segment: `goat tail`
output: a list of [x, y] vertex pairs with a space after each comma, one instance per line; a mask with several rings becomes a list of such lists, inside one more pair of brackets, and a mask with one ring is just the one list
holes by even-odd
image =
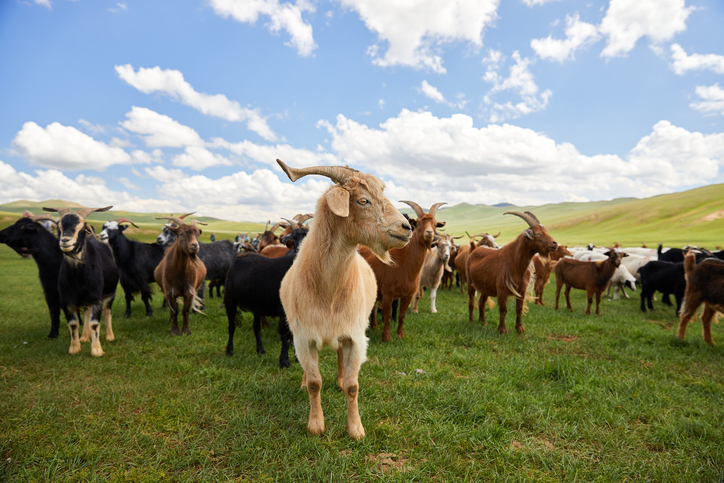
[[689, 273], [693, 270], [696, 265], [696, 256], [692, 253], [687, 253], [685, 257], [684, 258], [684, 266], [685, 274]]

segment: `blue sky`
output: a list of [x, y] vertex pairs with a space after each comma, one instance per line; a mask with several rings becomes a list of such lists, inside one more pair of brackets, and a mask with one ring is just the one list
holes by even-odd
[[425, 207], [441, 202], [538, 204], [651, 196], [724, 181], [724, 4], [719, 0], [619, 0], [583, 2], [568, 0], [441, 0], [396, 2], [389, 0], [257, 0], [97, 1], [81, 0], [7, 0], [0, 5], [0, 202], [60, 198], [90, 206], [112, 205], [126, 211], [195, 212], [235, 220], [263, 221], [310, 211], [330, 181], [312, 176], [292, 184], [275, 164], [276, 157], [293, 166], [346, 164], [384, 179], [391, 201], [412, 200]]

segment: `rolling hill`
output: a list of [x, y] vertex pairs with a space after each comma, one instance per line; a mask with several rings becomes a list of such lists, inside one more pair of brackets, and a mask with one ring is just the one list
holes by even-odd
[[[472, 234], [484, 232], [495, 234], [500, 231], [499, 241], [504, 243], [512, 240], [526, 228], [525, 222], [516, 216], [504, 215], [505, 211], [531, 211], [538, 217], [559, 243], [571, 245], [594, 243], [598, 245], [608, 245], [618, 242], [627, 246], [639, 246], [644, 243], [651, 247], [661, 243], [670, 246], [694, 244], [712, 248], [724, 244], [724, 185], [717, 184], [682, 192], [642, 199], [624, 198], [607, 201], [580, 203], [563, 203], [524, 207], [475, 205], [465, 203], [438, 209], [437, 220], [447, 221], [446, 232], [456, 235]], [[112, 211], [107, 213], [94, 213], [89, 218], [97, 229], [108, 219], [129, 218], [139, 225], [139, 229], [132, 228], [127, 231], [128, 235], [150, 242], [160, 231], [163, 221], [154, 217], [169, 215], [165, 213], [134, 213], [119, 211]], [[258, 232], [265, 228], [261, 223], [225, 221], [210, 217], [198, 217], [196, 219], [209, 224], [204, 229], [203, 239], [213, 231], [220, 238], [233, 238], [237, 233]], [[60, 200], [33, 202], [20, 200], [0, 206], [0, 228], [8, 226], [26, 210], [39, 214], [42, 206], [79, 206], [72, 203]], [[412, 210], [402, 210], [406, 213], [413, 214]], [[465, 236], [460, 242], [468, 241]]]

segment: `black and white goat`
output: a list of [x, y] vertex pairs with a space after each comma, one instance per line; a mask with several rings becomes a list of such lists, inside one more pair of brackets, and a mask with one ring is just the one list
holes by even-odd
[[281, 368], [290, 367], [288, 352], [293, 339], [280, 298], [280, 288], [282, 280], [293, 263], [302, 240], [309, 230], [290, 220], [293, 231], [281, 240], [290, 248], [288, 253], [278, 258], [270, 258], [254, 253], [248, 253], [235, 258], [229, 271], [225, 283], [224, 302], [227, 315], [229, 337], [226, 349], [226, 355], [233, 356], [233, 340], [236, 324], [237, 310], [252, 312], [254, 317], [253, 328], [256, 340], [257, 353], [261, 354], [265, 353], [261, 337], [261, 325], [263, 317], [279, 317], [278, 329], [282, 345], [279, 362]]
[[61, 306], [58, 288], [58, 277], [63, 256], [59, 246], [58, 239], [49, 231], [42, 226], [39, 221], [48, 219], [55, 222], [51, 215], [44, 214], [31, 217], [23, 217], [10, 226], [0, 231], [0, 243], [6, 244], [20, 255], [31, 255], [37, 264], [39, 277], [51, 318], [51, 328], [47, 338], [58, 338]]
[[[58, 287], [62, 308], [68, 322], [71, 340], [69, 353], [73, 354], [81, 352], [81, 342], [91, 341], [91, 355], [98, 357], [104, 354], [100, 342], [100, 324], [101, 314], [105, 315], [106, 325], [105, 337], [108, 342], [114, 340], [111, 311], [119, 276], [110, 248], [95, 239], [92, 229], [86, 222], [86, 216], [95, 211], [107, 211], [111, 206], [103, 208], [81, 208], [71, 214], [69, 208], [42, 208], [47, 211], [57, 211], [61, 215], [58, 224], [60, 237], [59, 244], [63, 257], [58, 277]], [[79, 338], [80, 308], [88, 308], [82, 336]]]
[[125, 293], [126, 309], [124, 317], [128, 318], [132, 315], [131, 303], [134, 297], [134, 293], [140, 293], [146, 308], [146, 316], [153, 316], [153, 310], [150, 303], [153, 291], [149, 284], [154, 282], [154, 270], [163, 258], [164, 254], [163, 248], [155, 243], [144, 243], [128, 239], [123, 232], [129, 227], [122, 223], [129, 223], [138, 228], [132, 221], [123, 218], [113, 221], [106, 221], [99, 236], [100, 240], [108, 243], [112, 250], [119, 271], [120, 283]]

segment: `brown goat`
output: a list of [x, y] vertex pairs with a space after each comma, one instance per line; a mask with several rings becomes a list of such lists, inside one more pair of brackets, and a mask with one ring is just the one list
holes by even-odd
[[268, 221], [265, 227], [265, 231], [260, 235], [260, 239], [259, 244], [257, 248], [259, 254], [266, 246], [273, 245], [282, 245], [278, 237], [274, 232], [285, 224], [281, 222], [274, 224], [270, 230], [269, 225], [270, 221]]
[[361, 365], [366, 359], [368, 339], [365, 334], [377, 292], [375, 276], [369, 265], [357, 252], [359, 243], [369, 247], [381, 260], [392, 264], [389, 249], [402, 247], [410, 240], [411, 228], [403, 216], [383, 194], [384, 184], [378, 178], [346, 167], [326, 166], [294, 169], [277, 160], [292, 182], [310, 173], [330, 177], [336, 183], [319, 198], [315, 213], [315, 220], [299, 250], [295, 261], [281, 282], [280, 296], [293, 336], [295, 352], [304, 371], [301, 387], [307, 387], [310, 403], [308, 430], [315, 435], [323, 433], [325, 429], [321, 400], [322, 379], [319, 368], [318, 353], [325, 345], [337, 350], [337, 383], [347, 397], [347, 432], [355, 439], [362, 439], [366, 434], [358, 412], [358, 376]]
[[679, 324], [676, 337], [683, 340], [688, 323], [695, 314], [702, 302], [705, 306], [701, 316], [703, 333], [703, 338], [708, 345], [715, 345], [712, 335], [711, 324], [717, 312], [724, 312], [724, 262], [714, 258], [707, 258], [696, 264], [696, 256], [695, 252], [688, 252], [684, 260], [684, 266], [686, 281], [686, 288], [683, 303], [681, 307]]
[[[460, 247], [454, 261], [455, 268], [459, 274], [461, 293], [464, 293], [465, 284], [467, 283], [467, 261], [470, 253], [478, 247], [499, 248], [495, 240], [501, 233], [500, 232], [496, 235], [491, 235], [487, 233], [478, 234], [471, 236], [466, 232], [469, 238], [469, 244]], [[477, 237], [482, 237], [479, 242], [474, 242]]]
[[557, 261], [566, 256], [572, 256], [566, 245], [559, 245], [557, 249], [550, 252], [548, 257], [542, 257], [538, 254], [534, 255], [532, 260], [534, 267], [534, 282], [535, 304], [543, 306], [545, 304], [543, 300], [543, 295], [545, 287], [549, 282], [550, 276]]
[[555, 310], [559, 309], [559, 297], [562, 286], [566, 284], [565, 295], [568, 309], [573, 310], [570, 301], [570, 292], [572, 288], [586, 290], [587, 304], [586, 315], [590, 314], [593, 297], [594, 293], [596, 297], [596, 314], [601, 317], [600, 304], [602, 294], [607, 288], [616, 270], [620, 266], [622, 258], [629, 255], [618, 250], [612, 248], [603, 254], [609, 258], [599, 261], [583, 261], [567, 258], [559, 260], [554, 269], [556, 280], [556, 301]]
[[[410, 201], [401, 201], [412, 207], [418, 217], [415, 221], [411, 219], [410, 223], [415, 227], [410, 242], [403, 248], [390, 249], [389, 254], [394, 262], [391, 266], [380, 261], [372, 251], [365, 247], [360, 247], [360, 253], [370, 265], [374, 271], [377, 282], [377, 301], [381, 302], [384, 325], [382, 337], [382, 341], [386, 342], [391, 340], [389, 328], [391, 319], [392, 303], [397, 298], [401, 299], [398, 309], [398, 323], [397, 334], [400, 339], [404, 337], [403, 326], [407, 310], [419, 288], [419, 282], [426, 255], [434, 240], [436, 228], [444, 226], [446, 222], [436, 222], [435, 217], [438, 208], [445, 203], [437, 203], [431, 207], [427, 215], [418, 204]], [[377, 328], [377, 311], [372, 309], [372, 328]]]
[[523, 334], [522, 316], [525, 304], [526, 291], [532, 274], [529, 268], [532, 257], [536, 253], [546, 256], [558, 246], [556, 242], [549, 234], [532, 212], [505, 212], [520, 217], [530, 226], [512, 242], [497, 250], [479, 246], [470, 254], [467, 264], [468, 300], [469, 319], [472, 323], [475, 306], [474, 300], [476, 290], [481, 294], [478, 304], [481, 322], [485, 325], [485, 303], [489, 297], [496, 297], [499, 305], [500, 320], [498, 330], [502, 334], [507, 334], [505, 320], [507, 313], [507, 298], [513, 295], [516, 299], [516, 331]]
[[191, 333], [188, 324], [189, 313], [196, 301], [198, 291], [203, 283], [206, 276], [206, 267], [197, 255], [200, 248], [198, 238], [202, 231], [196, 227], [197, 221], [193, 220], [191, 224], [186, 225], [181, 217], [159, 218], [173, 221], [177, 226], [166, 225], [176, 234], [176, 240], [166, 251], [162, 260], [154, 271], [154, 279], [161, 288], [170, 311], [170, 319], [172, 323], [171, 335], [179, 335], [177, 297], [183, 297], [184, 301], [182, 310], [183, 322], [182, 332], [187, 335]]

